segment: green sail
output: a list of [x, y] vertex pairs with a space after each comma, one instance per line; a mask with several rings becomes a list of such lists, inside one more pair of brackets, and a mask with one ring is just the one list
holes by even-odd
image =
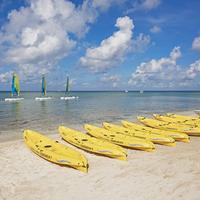
[[16, 94], [17, 94], [18, 97], [20, 94], [20, 87], [19, 76], [18, 78], [17, 74], [14, 73], [13, 75], [12, 84], [12, 96]]

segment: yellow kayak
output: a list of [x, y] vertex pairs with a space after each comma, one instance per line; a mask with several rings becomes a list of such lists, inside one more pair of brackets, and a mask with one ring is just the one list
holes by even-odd
[[150, 140], [154, 143], [163, 145], [172, 146], [176, 146], [175, 140], [171, 137], [167, 135], [160, 133], [158, 135], [158, 133], [146, 131], [141, 129], [139, 130], [133, 126], [129, 125], [130, 124], [125, 122], [125, 124], [123, 126], [128, 129], [135, 132], [135, 131], [137, 132], [138, 131], [144, 133], [150, 137]]
[[125, 127], [109, 123], [103, 123], [104, 127], [109, 130], [114, 131], [118, 131], [123, 133], [124, 134], [137, 137], [140, 138], [145, 139], [157, 144], [171, 144], [175, 142], [173, 138], [160, 134], [151, 133], [135, 129], [134, 127]]
[[127, 155], [126, 150], [119, 146], [108, 142], [106, 141], [95, 138], [76, 130], [71, 129], [63, 126], [59, 126], [59, 129], [58, 129], [61, 136], [64, 140], [73, 145], [89, 152], [95, 153], [101, 155], [107, 156], [113, 158], [115, 158], [121, 160], [127, 160]]
[[149, 151], [153, 150], [152, 149], [152, 143], [143, 139], [138, 138], [127, 135], [122, 134], [111, 131], [109, 131], [103, 128], [98, 127], [91, 125], [87, 124], [83, 127], [86, 129], [87, 133], [97, 138], [103, 139], [119, 145], [133, 149]]
[[188, 137], [188, 135], [184, 133], [175, 132], [171, 131], [162, 130], [158, 129], [145, 126], [135, 123], [127, 121], [123, 121], [125, 120], [121, 121], [121, 123], [122, 123], [124, 127], [128, 128], [129, 127], [134, 127], [134, 129], [141, 131], [145, 131], [151, 134], [152, 133], [160, 134], [168, 136], [172, 138], [176, 141], [189, 142]]
[[183, 119], [174, 117], [170, 117], [166, 115], [154, 114], [153, 113], [154, 118], [161, 121], [175, 123], [177, 124], [190, 126], [195, 127], [200, 127], [200, 119], [199, 121], [190, 119], [190, 120]]
[[124, 129], [123, 127], [114, 125], [110, 123], [104, 122], [103, 125], [104, 128], [110, 131], [111, 131], [116, 134], [120, 134], [120, 135], [122, 134], [130, 136], [135, 138], [135, 137], [142, 140], [141, 146], [142, 145], [140, 149], [143, 150], [149, 151], [153, 151], [155, 149], [155, 145], [148, 139], [150, 138], [144, 137], [140, 137], [136, 136], [136, 134], [132, 132], [128, 129]]
[[28, 147], [35, 153], [41, 157], [49, 161], [60, 165], [67, 166], [77, 169], [84, 172], [87, 172], [89, 166], [86, 158], [80, 153], [62, 144], [57, 141], [51, 139], [37, 132], [30, 130], [25, 130], [23, 134], [24, 140]]
[[174, 119], [184, 120], [195, 121], [195, 122], [200, 123], [200, 118], [196, 117], [194, 117], [183, 115], [179, 115], [171, 113], [167, 113], [166, 116]]
[[171, 130], [173, 131], [185, 133], [189, 135], [200, 135], [200, 128], [194, 128], [190, 126], [176, 124], [169, 122], [164, 122], [154, 119], [148, 118], [141, 116], [143, 117], [138, 117], [138, 120], [142, 123], [148, 126], [156, 128], [170, 131]]

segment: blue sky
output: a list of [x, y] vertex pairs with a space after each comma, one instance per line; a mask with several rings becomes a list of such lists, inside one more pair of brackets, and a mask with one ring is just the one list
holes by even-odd
[[22, 90], [40, 90], [41, 75], [46, 73], [48, 90], [64, 90], [67, 75], [70, 75], [71, 87], [74, 90], [167, 90], [199, 90], [200, 86], [200, 15], [199, 11], [200, 5], [200, 1], [196, 0], [189, 1], [185, 0], [179, 0], [175, 1], [171, 0], [166, 1], [162, 0], [100, 0], [71, 1], [61, 0], [0, 0], [0, 90], [10, 90], [11, 78], [13, 72], [17, 72], [20, 77]]

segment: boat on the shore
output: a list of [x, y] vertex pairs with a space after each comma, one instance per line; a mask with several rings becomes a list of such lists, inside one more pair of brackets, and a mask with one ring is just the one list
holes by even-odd
[[90, 152], [101, 155], [117, 159], [122, 160], [127, 160], [127, 155], [126, 150], [119, 146], [108, 142], [107, 141], [95, 138], [76, 130], [68, 128], [64, 126], [59, 126], [58, 130], [62, 138], [69, 143], [77, 147], [87, 151]]
[[189, 142], [188, 135], [184, 133], [175, 132], [170, 130], [171, 131], [163, 130], [162, 130], [146, 126], [143, 126], [143, 125], [128, 121], [122, 120], [121, 122], [123, 126], [127, 128], [132, 127], [137, 130], [142, 131], [144, 131], [150, 134], [154, 133], [159, 134], [165, 135], [170, 137], [174, 139], [176, 141], [185, 142]]
[[42, 75], [42, 83], [41, 92], [42, 96], [38, 97], [35, 97], [35, 100], [40, 101], [50, 100], [53, 98], [51, 97], [46, 96], [47, 93], [46, 88], [46, 80], [44, 75]]
[[200, 127], [200, 119], [196, 118], [187, 119], [186, 121], [186, 119], [182, 119], [174, 117], [170, 117], [166, 115], [157, 114], [153, 114], [154, 118], [161, 121], [173, 123], [179, 125], [185, 125], [193, 127]]
[[112, 131], [117, 132], [123, 133], [122, 134], [136, 137], [150, 141], [157, 144], [163, 144], [174, 145], [175, 143], [174, 139], [168, 136], [160, 134], [150, 133], [144, 131], [138, 130], [133, 127], [130, 127], [126, 128], [122, 126], [117, 125], [109, 123], [105, 123], [104, 121], [103, 125], [105, 129]]
[[41, 157], [51, 162], [64, 166], [69, 166], [73, 168], [77, 169], [81, 171], [86, 172], [88, 171], [88, 162], [86, 158], [82, 154], [75, 150], [60, 143], [59, 142], [49, 138], [46, 136], [34, 131], [30, 130], [25, 130], [23, 134], [24, 140], [28, 147], [35, 153]]
[[132, 149], [147, 151], [151, 151], [153, 150], [152, 143], [144, 139], [127, 135], [125, 135], [121, 133], [117, 133], [113, 131], [106, 130], [105, 128], [102, 128], [95, 126], [87, 124], [85, 124], [84, 127], [88, 134], [94, 137], [106, 140], [115, 144]]
[[14, 72], [12, 79], [11, 93], [11, 97], [9, 98], [5, 98], [4, 101], [14, 102], [16, 101], [20, 101], [24, 99], [23, 97], [20, 97], [20, 84], [18, 75], [15, 73]]
[[200, 122], [200, 118], [198, 117], [194, 117], [186, 115], [183, 115], [171, 113], [167, 113], [166, 116], [174, 119], [185, 120], [189, 120], [196, 121]]
[[171, 131], [186, 133], [186, 134], [196, 136], [200, 136], [200, 127], [194, 127], [186, 125], [179, 124], [175, 124], [170, 122], [163, 122], [155, 119], [149, 118], [143, 117], [145, 116], [139, 116], [141, 117], [137, 117], [137, 118], [139, 121], [147, 126], [148, 126], [159, 129]]

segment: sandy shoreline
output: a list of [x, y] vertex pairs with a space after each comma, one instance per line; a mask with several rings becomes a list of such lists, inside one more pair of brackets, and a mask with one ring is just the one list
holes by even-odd
[[[156, 152], [150, 153], [140, 151], [128, 150], [128, 161], [126, 162], [94, 155], [81, 151], [88, 159], [90, 166], [88, 174], [85, 174], [79, 171], [65, 167], [61, 167], [46, 161], [37, 156], [28, 149], [22, 140], [9, 141], [0, 143], [0, 199], [11, 200], [20, 200], [25, 199], [29, 200], [36, 199], [48, 199], [52, 200], [63, 199], [75, 200], [94, 199], [113, 199], [117, 200], [130, 199], [144, 200], [149, 199], [168, 199], [176, 199], [199, 200], [200, 194], [200, 137], [191, 137], [191, 143], [177, 143], [177, 147], [171, 147], [156, 145]], [[51, 135], [52, 138], [60, 139], [59, 135]], [[194, 112], [184, 112], [184, 114], [194, 115]], [[63, 141], [65, 145], [69, 145]]]

